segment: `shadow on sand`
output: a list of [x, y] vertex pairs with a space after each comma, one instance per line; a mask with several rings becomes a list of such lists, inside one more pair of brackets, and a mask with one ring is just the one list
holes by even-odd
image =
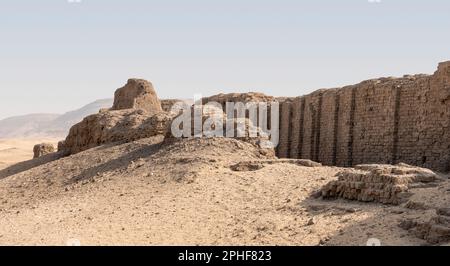
[[[407, 218], [404, 217], [416, 214], [400, 206], [394, 205], [385, 205], [377, 203], [366, 203], [341, 199], [327, 200], [308, 198], [299, 204], [306, 208], [309, 214], [325, 220], [329, 219], [343, 223], [336, 232], [329, 234], [321, 245], [330, 246], [364, 246], [371, 245], [375, 246], [379, 245], [384, 246], [415, 246], [428, 245], [425, 240], [420, 239], [399, 227], [400, 222]], [[367, 218], [359, 219], [354, 219], [352, 215], [363, 216], [367, 216]]]
[[54, 153], [50, 154], [34, 159], [18, 163], [1, 170], [0, 171], [0, 179], [3, 179], [16, 174], [26, 171], [31, 169], [48, 163], [59, 159], [63, 157], [64, 157], [62, 153]]
[[127, 152], [122, 156], [99, 165], [83, 170], [79, 175], [75, 176], [70, 179], [66, 181], [66, 185], [68, 185], [79, 182], [84, 180], [88, 180], [98, 175], [108, 172], [114, 171], [120, 169], [125, 169], [135, 161], [139, 159], [148, 157], [158, 151], [162, 143], [156, 143], [158, 144], [145, 145], [145, 146], [130, 152]]

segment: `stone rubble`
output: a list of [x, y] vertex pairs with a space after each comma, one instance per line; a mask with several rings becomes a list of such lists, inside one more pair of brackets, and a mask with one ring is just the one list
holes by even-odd
[[365, 202], [377, 202], [385, 204], [392, 204], [397, 205], [405, 201], [408, 195], [409, 185], [415, 183], [422, 182], [426, 183], [436, 181], [437, 175], [429, 169], [420, 168], [402, 164], [397, 165], [360, 165], [355, 168], [342, 171], [337, 174], [338, 179], [329, 183], [322, 188], [322, 197], [326, 199], [331, 198], [342, 198], [350, 200], [355, 200]]
[[55, 146], [54, 148], [53, 144], [47, 143], [42, 143], [40, 144], [36, 144], [33, 149], [34, 157], [34, 158], [38, 158], [55, 152]]

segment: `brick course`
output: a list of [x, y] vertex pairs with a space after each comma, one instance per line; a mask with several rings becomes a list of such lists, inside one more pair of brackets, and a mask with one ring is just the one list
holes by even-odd
[[288, 158], [311, 159], [327, 165], [350, 166], [365, 163], [405, 163], [425, 167], [444, 172], [450, 171], [450, 62], [439, 63], [438, 70], [432, 75], [417, 75], [400, 78], [383, 78], [365, 81], [358, 84], [337, 89], [320, 90], [304, 96], [286, 99], [281, 103], [280, 114], [280, 144], [278, 150], [279, 157]]

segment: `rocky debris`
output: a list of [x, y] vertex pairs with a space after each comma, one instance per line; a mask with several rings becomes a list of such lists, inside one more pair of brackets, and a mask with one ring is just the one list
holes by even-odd
[[166, 113], [162, 113], [152, 114], [144, 110], [138, 109], [127, 109], [123, 110], [111, 111], [100, 113], [86, 117], [83, 121], [73, 126], [70, 131], [65, 141], [64, 149], [66, 153], [73, 154], [98, 146], [109, 143], [120, 142], [129, 142], [140, 139], [160, 135], [164, 135], [169, 130], [172, 117]]
[[275, 101], [276, 101], [275, 97], [266, 95], [262, 93], [252, 92], [248, 92], [250, 93], [239, 93], [221, 94], [210, 96], [211, 97], [206, 97], [202, 99], [202, 103], [205, 104], [211, 102], [216, 102], [220, 104], [224, 107], [225, 107], [226, 103], [229, 102], [235, 102], [233, 103], [240, 102], [244, 103], [255, 102], [265, 102], [269, 103]]
[[294, 164], [305, 167], [322, 167], [322, 164], [311, 160], [303, 159], [280, 159], [275, 163], [287, 163]]
[[236, 172], [241, 172], [256, 171], [264, 168], [264, 164], [259, 162], [241, 162], [237, 164], [231, 166], [230, 169]]
[[450, 217], [450, 208], [441, 208], [437, 210], [437, 214], [440, 215], [446, 216]]
[[429, 169], [420, 168], [402, 164], [396, 165], [360, 165], [355, 168], [342, 171], [337, 174], [338, 180], [331, 182], [322, 188], [322, 198], [341, 198], [366, 202], [377, 202], [385, 204], [401, 204], [408, 195], [409, 184], [420, 182], [431, 182], [437, 180], [437, 175]]
[[182, 176], [184, 172], [199, 172], [206, 165], [215, 169], [220, 166], [231, 165], [240, 159], [245, 158], [256, 161], [260, 159], [265, 160], [276, 159], [274, 153], [270, 154], [265, 154], [261, 153], [261, 148], [250, 143], [230, 138], [174, 138], [170, 139], [166, 138], [161, 146], [164, 147], [152, 156], [156, 158], [161, 158], [161, 167], [167, 168], [167, 161], [172, 161], [178, 170], [169, 169], [165, 170], [166, 175], [171, 177]]
[[180, 102], [180, 100], [174, 99], [162, 99], [164, 100], [160, 100], [162, 109], [165, 112], [170, 112], [172, 108], [176, 103]]
[[59, 141], [57, 147], [57, 151], [60, 152], [65, 151], [66, 149], [66, 145], [65, 140], [61, 140], [63, 141]]
[[38, 158], [48, 154], [54, 153], [55, 152], [55, 148], [52, 144], [48, 143], [42, 143], [34, 146], [33, 150], [34, 156], [34, 158]]
[[143, 124], [139, 127], [138, 132], [142, 132], [142, 137], [139, 136], [139, 134], [136, 134], [138, 138], [145, 138], [149, 135], [152, 136], [161, 135], [165, 135], [168, 133], [166, 132], [170, 130], [170, 125], [172, 121], [172, 116], [171, 116], [167, 113], [160, 113], [153, 115], [148, 119], [145, 120]]
[[[194, 101], [188, 100], [169, 99], [165, 99], [161, 100], [161, 105], [164, 112], [171, 113], [171, 115], [173, 111], [173, 107], [178, 105], [180, 107], [185, 105], [192, 106], [193, 102]], [[175, 112], [174, 115], [178, 115], [178, 112]], [[176, 107], [175, 109], [177, 109]]]
[[146, 80], [140, 79], [129, 79], [126, 85], [120, 89], [116, 90], [112, 110], [135, 109], [142, 109], [146, 111], [151, 114], [162, 112], [161, 102], [160, 102], [154, 89], [152, 84]]
[[427, 210], [431, 208], [426, 205], [426, 204], [422, 202], [418, 202], [410, 200], [405, 204], [405, 208], [412, 210]]
[[427, 183], [437, 181], [438, 177], [436, 173], [429, 169], [408, 165], [409, 164], [400, 163], [395, 165], [372, 164], [368, 164], [356, 165], [355, 169], [367, 171], [372, 171], [380, 173], [384, 173], [403, 176], [402, 177], [411, 184], [416, 183]]
[[450, 240], [450, 212], [448, 208], [437, 209], [437, 216], [433, 217], [430, 221], [423, 223], [415, 221], [410, 219], [404, 220], [400, 222], [399, 227], [410, 232], [412, 234], [421, 239], [425, 240], [431, 244], [437, 244], [448, 243]]
[[[171, 130], [172, 122], [184, 114], [180, 111], [173, 111], [172, 107], [178, 104], [183, 107], [190, 108], [191, 124], [191, 137], [199, 135], [194, 130], [194, 117], [197, 110], [186, 101], [170, 100], [159, 101], [151, 83], [140, 79], [130, 79], [126, 85], [115, 92], [114, 105], [109, 111], [105, 109], [96, 114], [87, 117], [82, 121], [72, 127], [65, 141], [60, 143], [58, 150], [67, 155], [76, 153], [105, 144], [117, 142], [129, 142], [143, 138], [162, 135], [169, 139], [174, 137]], [[220, 106], [204, 105], [200, 111], [202, 118], [202, 137], [215, 137], [216, 129], [223, 124], [222, 136], [232, 136], [237, 139], [245, 141], [259, 147], [261, 155], [274, 155], [275, 151], [266, 134], [262, 133], [255, 137], [249, 133], [251, 129], [260, 130], [253, 127], [249, 119], [228, 119]], [[222, 101], [253, 101], [272, 100], [272, 97], [257, 93], [233, 94], [214, 96], [210, 99]], [[227, 132], [227, 123], [234, 124], [234, 132]]]
[[401, 221], [399, 221], [401, 222], [397, 225], [401, 228], [405, 230], [409, 230], [417, 226], [418, 224], [418, 223], [411, 219], [406, 219]]
[[312, 225], [316, 224], [316, 220], [314, 217], [312, 218], [308, 221], [306, 225], [308, 226], [312, 226]]
[[230, 167], [233, 171], [241, 172], [250, 171], [256, 171], [262, 169], [265, 165], [284, 164], [292, 164], [304, 167], [320, 167], [323, 165], [322, 164], [314, 162], [310, 160], [296, 159], [278, 159], [276, 160], [266, 160], [250, 161], [246, 161], [240, 162]]
[[[166, 138], [169, 139], [179, 138], [204, 137], [208, 138], [215, 137], [226, 137], [240, 140], [251, 143], [256, 146], [260, 147], [262, 153], [271, 154], [275, 154], [275, 150], [267, 134], [257, 127], [253, 126], [251, 120], [247, 118], [238, 118], [228, 119], [227, 116], [220, 107], [212, 105], [204, 105], [201, 107], [190, 106], [190, 111], [187, 117], [181, 112], [174, 117], [174, 126], [179, 125], [180, 133], [183, 136], [175, 135], [171, 130], [167, 132]], [[191, 123], [186, 125], [190, 127], [190, 134], [183, 132], [185, 125], [185, 123]], [[198, 115], [201, 115], [201, 125], [196, 126], [196, 120]], [[190, 117], [190, 121], [185, 119]], [[230, 125], [234, 126], [231, 129]]]
[[[233, 110], [227, 110], [226, 103], [241, 103], [245, 104], [252, 103], [264, 103], [267, 107], [266, 113], [267, 117], [267, 124], [270, 128], [272, 122], [271, 117], [271, 110], [272, 106], [270, 104], [277, 101], [276, 97], [266, 95], [262, 93], [252, 92], [247, 93], [239, 93], [221, 94], [215, 95], [208, 97], [202, 99], [202, 104], [210, 104], [213, 102], [220, 104], [224, 112], [230, 112]], [[257, 112], [261, 112], [259, 105], [256, 105], [256, 110], [260, 110]], [[246, 111], [245, 118], [249, 118], [249, 112]], [[235, 108], [235, 116], [237, 114]], [[229, 119], [234, 118], [230, 116]], [[257, 125], [261, 127], [261, 125]]]

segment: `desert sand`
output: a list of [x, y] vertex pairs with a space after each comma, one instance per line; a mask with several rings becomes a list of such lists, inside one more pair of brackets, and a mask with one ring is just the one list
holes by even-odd
[[6, 168], [8, 166], [20, 162], [29, 160], [33, 158], [33, 146], [38, 143], [51, 143], [55, 145], [60, 140], [55, 138], [17, 138], [13, 139], [0, 139], [0, 169]]
[[[425, 204], [422, 208], [416, 209], [402, 205], [397, 206], [344, 200], [325, 200], [310, 196], [329, 182], [336, 179], [335, 174], [343, 168], [335, 167], [307, 167], [285, 161], [280, 162], [268, 155], [263, 155], [250, 144], [235, 139], [185, 139], [163, 144], [160, 136], [118, 145], [114, 144], [99, 147], [57, 160], [42, 157], [24, 164], [20, 164], [0, 171], [0, 245], [63, 245], [76, 243], [83, 245], [365, 245], [370, 238], [378, 238], [382, 245], [424, 245], [428, 243], [398, 226], [409, 218], [424, 222], [435, 216], [437, 208], [447, 207], [450, 200], [450, 183], [445, 175], [439, 181], [423, 187], [411, 188], [411, 201]], [[262, 162], [258, 167], [238, 170], [233, 166], [242, 161]]]

